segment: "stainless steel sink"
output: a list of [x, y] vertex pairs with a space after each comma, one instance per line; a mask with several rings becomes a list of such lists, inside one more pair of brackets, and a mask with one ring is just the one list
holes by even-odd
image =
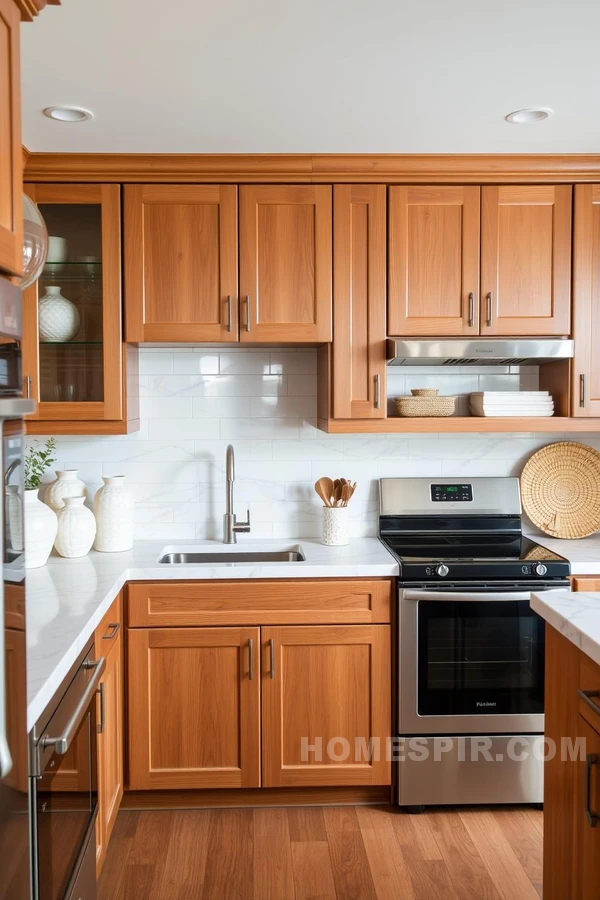
[[216, 552], [168, 552], [160, 558], [159, 563], [164, 564], [196, 564], [241, 563], [284, 562], [300, 562], [305, 561], [304, 553], [297, 550], [285, 550], [281, 551], [238, 551]]

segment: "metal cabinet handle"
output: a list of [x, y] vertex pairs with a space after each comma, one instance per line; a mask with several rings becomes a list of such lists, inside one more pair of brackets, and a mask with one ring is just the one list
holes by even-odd
[[98, 692], [100, 696], [100, 721], [98, 725], [98, 733], [103, 733], [106, 719], [105, 718], [105, 686], [104, 682], [100, 682]]
[[469, 304], [469, 312], [468, 323], [469, 327], [474, 327], [474, 317], [475, 313], [474, 306], [474, 293], [470, 292], [468, 296]]
[[600, 715], [600, 704], [596, 703], [593, 698], [600, 698], [600, 690], [596, 691], [590, 691], [578, 690], [578, 695], [596, 714]]
[[40, 742], [42, 748], [52, 747], [57, 755], [65, 755], [78, 730], [87, 709], [98, 687], [106, 662], [104, 658], [100, 658], [86, 667], [95, 669], [94, 675], [80, 699], [73, 713], [62, 734], [56, 737], [45, 735]]
[[585, 407], [586, 403], [586, 378], [585, 374], [580, 374], [580, 400], [579, 404], [581, 408]]
[[111, 640], [115, 638], [120, 629], [122, 623], [109, 623], [109, 631], [105, 634], [104, 634], [102, 639], [107, 640]]
[[269, 639], [269, 644], [270, 666], [270, 678], [274, 680], [275, 674], [275, 656], [274, 639]]
[[381, 381], [380, 374], [376, 374], [374, 377], [375, 387], [375, 394], [374, 405], [375, 409], [381, 409]]
[[250, 296], [246, 294], [245, 298], [246, 310], [246, 315], [245, 326], [246, 332], [250, 332], [251, 328], [250, 315]]
[[585, 786], [585, 811], [587, 820], [590, 827], [595, 828], [600, 818], [600, 813], [594, 812], [591, 808], [591, 773], [592, 767], [600, 762], [600, 754], [586, 754], [586, 761]]
[[231, 295], [228, 295], [227, 300], [227, 331], [230, 332], [232, 331], [232, 299]]
[[493, 313], [492, 292], [487, 293], [487, 322], [488, 326], [491, 326], [493, 322]]
[[249, 661], [249, 668], [248, 672], [249, 676], [249, 680], [253, 680], [253, 668], [254, 670], [253, 661], [253, 639], [249, 639], [248, 643]]
[[32, 380], [30, 375], [26, 375], [25, 378], [25, 390], [26, 398], [30, 400], [31, 394], [31, 382]]

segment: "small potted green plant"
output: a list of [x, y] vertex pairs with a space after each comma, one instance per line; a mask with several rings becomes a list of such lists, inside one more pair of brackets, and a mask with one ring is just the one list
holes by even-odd
[[25, 473], [24, 516], [25, 558], [25, 568], [34, 568], [42, 566], [48, 561], [57, 533], [57, 516], [51, 509], [39, 500], [38, 494], [44, 474], [55, 461], [56, 442], [51, 437], [42, 446], [37, 442], [29, 447], [25, 455], [24, 465]]

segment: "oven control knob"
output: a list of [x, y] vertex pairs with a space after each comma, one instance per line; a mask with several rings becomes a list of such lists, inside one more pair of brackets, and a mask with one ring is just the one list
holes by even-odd
[[539, 563], [535, 565], [535, 573], [540, 576], [544, 576], [547, 572], [547, 567], [543, 564]]
[[443, 577], [447, 576], [449, 572], [449, 568], [445, 565], [444, 564], [440, 564], [436, 569], [436, 574], [442, 577]]

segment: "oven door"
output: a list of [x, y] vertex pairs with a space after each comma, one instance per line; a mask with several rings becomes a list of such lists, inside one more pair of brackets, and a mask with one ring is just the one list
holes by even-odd
[[544, 729], [544, 621], [529, 607], [530, 590], [505, 591], [452, 589], [445, 591], [404, 588], [400, 592], [400, 659], [399, 734], [404, 735], [526, 733], [542, 733]]

